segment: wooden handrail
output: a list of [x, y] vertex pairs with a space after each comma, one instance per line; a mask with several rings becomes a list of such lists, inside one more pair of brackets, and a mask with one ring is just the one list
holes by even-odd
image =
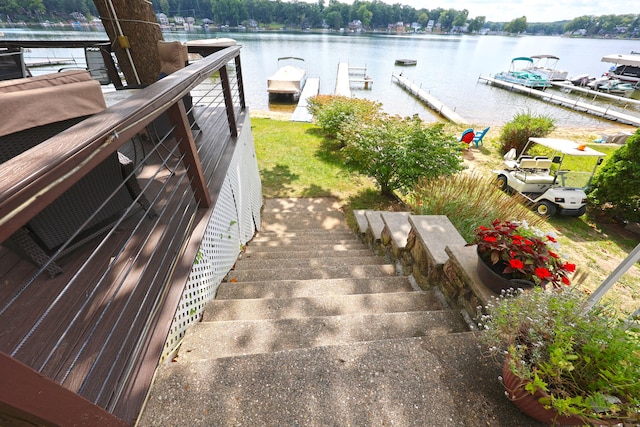
[[[3, 179], [0, 183], [0, 243], [5, 240], [99, 164], [152, 121], [180, 101], [186, 94], [216, 71], [225, 69], [221, 74], [223, 87], [229, 87], [226, 71], [226, 64], [239, 56], [241, 46], [231, 46], [210, 55], [158, 81], [115, 105], [108, 108], [20, 155], [2, 164]], [[228, 120], [235, 120], [230, 92], [223, 89]], [[237, 134], [237, 124], [229, 122], [232, 135]], [[190, 159], [197, 159], [196, 152]]]

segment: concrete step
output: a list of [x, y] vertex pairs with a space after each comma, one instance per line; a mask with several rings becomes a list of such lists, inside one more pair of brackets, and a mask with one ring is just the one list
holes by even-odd
[[351, 241], [345, 243], [335, 242], [329, 242], [315, 243], [312, 248], [307, 244], [301, 244], [298, 242], [294, 242], [283, 240], [275, 241], [263, 242], [250, 242], [246, 247], [245, 252], [266, 251], [307, 251], [311, 249], [320, 250], [329, 250], [342, 251], [354, 249], [369, 249], [369, 246], [361, 242]]
[[400, 292], [398, 293], [387, 293], [343, 295], [338, 298], [334, 295], [313, 297], [293, 298], [247, 299], [219, 299], [207, 304], [201, 321], [205, 322], [235, 320], [249, 320], [333, 316], [351, 314], [374, 314], [396, 312], [431, 311], [444, 309], [442, 302], [433, 292]]
[[320, 268], [337, 266], [341, 267], [367, 265], [378, 265], [389, 264], [383, 257], [372, 255], [359, 257], [351, 256], [347, 256], [311, 258], [280, 259], [276, 261], [269, 259], [265, 260], [244, 258], [235, 263], [235, 271], [266, 269], [274, 268], [283, 269]]
[[341, 212], [342, 210], [341, 206], [336, 198], [277, 198], [275, 199], [265, 199], [263, 205], [263, 214], [291, 212]]
[[278, 233], [264, 234], [260, 234], [246, 244], [250, 245], [254, 243], [260, 243], [274, 241], [279, 241], [292, 242], [300, 244], [316, 242], [339, 242], [360, 243], [361, 241], [354, 234], [349, 232], [343, 233], [337, 233], [317, 233], [302, 235], [294, 235], [298, 233], [285, 233], [286, 235]]
[[262, 225], [261, 230], [279, 232], [287, 232], [296, 231], [300, 229], [319, 228], [327, 230], [343, 230], [348, 229], [347, 223], [342, 212], [323, 212], [319, 213], [313, 212], [291, 212], [289, 213], [284, 213], [262, 214], [261, 219]]
[[408, 312], [376, 314], [327, 316], [268, 320], [220, 321], [194, 324], [187, 330], [178, 355], [179, 360], [190, 361], [248, 354], [255, 354], [294, 349], [389, 339], [442, 334], [465, 331], [469, 328], [459, 313], [449, 310], [436, 311]]
[[388, 277], [364, 278], [349, 278], [322, 280], [287, 280], [268, 282], [261, 281], [236, 283], [224, 282], [219, 285], [216, 296], [216, 300], [227, 299], [238, 299], [245, 298], [249, 299], [266, 298], [297, 298], [333, 295], [338, 296], [342, 295], [363, 294], [390, 292], [412, 292], [413, 288], [407, 277], [397, 276], [386, 276]]
[[318, 258], [341, 257], [363, 257], [370, 256], [373, 252], [369, 249], [356, 249], [337, 251], [339, 250], [309, 250], [305, 251], [301, 250], [297, 251], [272, 251], [267, 249], [262, 251], [252, 251], [243, 253], [240, 260], [273, 259], [283, 259], [306, 258]]
[[240, 270], [242, 271], [234, 270], [227, 275], [227, 281], [234, 281], [238, 282], [288, 280], [328, 279], [345, 278], [365, 278], [391, 276], [396, 275], [395, 266], [388, 264], [383, 265], [366, 265], [344, 266], [315, 267], [311, 268], [287, 268], [281, 269], [275, 268], [267, 269]]
[[328, 235], [333, 236], [356, 237], [352, 230], [344, 230], [340, 229], [336, 230], [326, 230], [321, 228], [319, 229], [304, 229], [292, 231], [285, 231], [281, 232], [275, 231], [260, 231], [256, 238], [277, 236], [278, 237], [292, 237], [311, 236]]
[[137, 427], [176, 426], [383, 426], [422, 427], [539, 427], [543, 425], [521, 413], [504, 395], [504, 389], [497, 379], [502, 369], [485, 356], [473, 333], [467, 332], [436, 337], [432, 336], [340, 345], [192, 362], [167, 363], [160, 366], [143, 412], [138, 421]]

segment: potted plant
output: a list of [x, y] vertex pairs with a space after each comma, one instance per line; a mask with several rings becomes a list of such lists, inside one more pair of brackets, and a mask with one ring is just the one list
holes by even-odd
[[555, 287], [570, 285], [569, 275], [575, 271], [575, 264], [564, 261], [560, 255], [560, 246], [553, 234], [544, 232], [534, 227], [529, 227], [525, 220], [521, 223], [510, 221], [494, 220], [489, 227], [481, 226], [476, 230], [474, 242], [469, 245], [477, 244], [478, 264], [478, 274], [480, 278], [487, 287], [497, 293], [504, 289], [515, 287], [529, 287], [539, 285], [545, 286], [549, 284]]
[[584, 310], [585, 294], [573, 287], [547, 288], [536, 287], [528, 290], [510, 290], [495, 298], [487, 305], [479, 323], [481, 340], [495, 358], [503, 364], [503, 381], [508, 396], [521, 410], [542, 422], [561, 425], [611, 425], [623, 422], [635, 424], [640, 421], [640, 334], [622, 321], [609, 306], [597, 305], [588, 311]]

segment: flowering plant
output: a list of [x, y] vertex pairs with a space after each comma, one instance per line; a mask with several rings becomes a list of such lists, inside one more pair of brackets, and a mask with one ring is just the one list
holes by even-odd
[[480, 226], [476, 231], [474, 243], [477, 244], [477, 249], [479, 256], [499, 273], [514, 279], [521, 279], [530, 281], [537, 285], [545, 285], [550, 283], [554, 288], [563, 285], [570, 285], [569, 275], [575, 271], [576, 265], [562, 260], [559, 254], [560, 247], [555, 236], [550, 233], [545, 233], [535, 227], [529, 227], [526, 222], [520, 223], [509, 221], [494, 220], [490, 227]]
[[554, 409], [558, 415], [581, 418], [585, 424], [598, 425], [625, 421], [635, 425], [640, 421], [640, 367], [640, 335], [637, 327], [632, 327], [633, 323], [622, 321], [619, 315], [609, 306], [597, 303], [590, 309], [586, 308], [585, 293], [572, 286], [557, 288], [535, 288], [524, 291], [510, 289], [491, 299], [479, 320], [480, 338], [494, 358], [517, 377], [525, 381], [519, 387], [532, 395], [541, 397], [537, 400], [547, 409]]

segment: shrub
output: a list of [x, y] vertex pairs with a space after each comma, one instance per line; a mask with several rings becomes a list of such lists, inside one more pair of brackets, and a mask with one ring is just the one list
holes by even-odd
[[446, 215], [467, 243], [473, 242], [475, 235], [475, 230], [481, 225], [489, 223], [498, 218], [525, 220], [531, 225], [540, 228], [544, 223], [543, 219], [524, 206], [519, 195], [509, 196], [495, 187], [495, 177], [484, 177], [480, 175], [467, 173], [459, 173], [454, 175], [420, 180], [411, 193], [407, 196], [407, 203], [412, 206], [413, 213], [424, 215]]
[[380, 186], [382, 195], [392, 195], [395, 189], [405, 193], [414, 187], [418, 180], [423, 177], [434, 177], [453, 174], [463, 168], [458, 142], [454, 136], [445, 134], [442, 124], [426, 126], [419, 117], [401, 118], [380, 114], [367, 120], [350, 122], [349, 126], [344, 126], [340, 133], [344, 146], [342, 150], [347, 163], [359, 172], [374, 178]]
[[640, 176], [640, 131], [636, 130], [635, 134], [628, 138], [625, 145], [616, 150], [595, 176], [588, 194], [589, 201], [599, 210], [609, 216], [619, 218], [627, 221], [636, 222], [640, 221]]
[[522, 154], [529, 137], [544, 137], [550, 134], [555, 128], [555, 120], [547, 116], [541, 115], [536, 116], [529, 113], [517, 113], [511, 121], [507, 122], [503, 128], [500, 135], [501, 149], [502, 154], [506, 154], [511, 148], [515, 148], [518, 155]]
[[315, 123], [320, 127], [327, 137], [336, 139], [340, 137], [340, 131], [347, 123], [367, 121], [381, 114], [382, 104], [370, 100], [330, 95], [318, 95], [309, 99], [307, 109], [313, 115]]

